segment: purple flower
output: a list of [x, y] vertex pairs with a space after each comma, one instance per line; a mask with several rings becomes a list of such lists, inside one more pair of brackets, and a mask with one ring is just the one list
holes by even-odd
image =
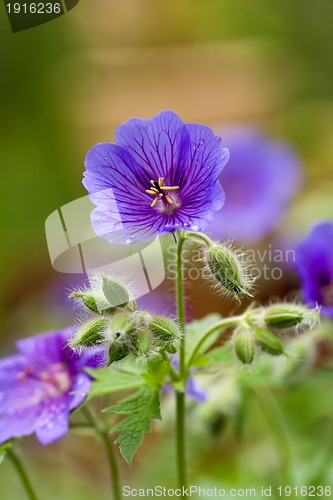
[[[194, 377], [192, 376], [187, 378], [185, 390], [186, 395], [187, 395], [196, 401], [203, 404], [207, 399], [207, 395], [205, 390], [198, 385]], [[174, 369], [177, 370], [179, 369], [179, 358], [178, 354], [173, 356], [171, 362]], [[166, 391], [170, 391], [174, 388], [168, 384], [164, 384], [162, 388]]]
[[112, 233], [117, 233], [124, 228], [126, 239], [134, 242], [178, 228], [202, 229], [224, 203], [224, 193], [218, 180], [219, 175], [229, 158], [229, 151], [221, 146], [221, 139], [215, 135], [209, 127], [192, 123], [185, 124], [173, 111], [162, 111], [151, 119], [134, 118], [119, 126], [115, 134], [116, 144], [106, 143], [97, 144], [88, 152], [85, 163], [86, 169], [83, 182], [93, 203], [98, 206], [92, 211], [92, 223], [96, 234], [112, 239]]
[[263, 237], [277, 225], [284, 213], [288, 203], [299, 187], [301, 178], [301, 168], [295, 152], [285, 143], [269, 140], [257, 129], [245, 128], [236, 128], [225, 132], [223, 136], [231, 154], [227, 168], [222, 172], [219, 178], [225, 190], [226, 200], [222, 210], [216, 213], [214, 219], [207, 228], [207, 232], [218, 238], [231, 238], [246, 243], [255, 241]]
[[191, 397], [198, 402], [201, 403], [205, 402], [207, 399], [207, 395], [205, 390], [198, 385], [194, 377], [192, 376], [187, 379], [186, 385], [186, 389], [185, 391], [187, 395]]
[[0, 360], [0, 443], [14, 437], [25, 436], [34, 433], [41, 444], [45, 445], [64, 437], [68, 430], [69, 412], [82, 403], [86, 393], [90, 386], [90, 378], [84, 370], [87, 367], [95, 367], [101, 365], [104, 361], [104, 355], [101, 351], [80, 356], [74, 353], [67, 344], [73, 330], [65, 329], [27, 338], [16, 343], [19, 353]]
[[299, 245], [296, 250], [296, 260], [295, 264], [301, 279], [303, 293], [305, 301], [312, 306], [320, 305], [322, 313], [333, 318], [333, 221], [327, 221], [316, 225], [312, 229], [310, 233]]

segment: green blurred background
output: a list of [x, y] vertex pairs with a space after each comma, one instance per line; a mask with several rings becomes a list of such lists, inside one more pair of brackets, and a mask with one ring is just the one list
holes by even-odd
[[[60, 206], [86, 194], [81, 182], [84, 155], [95, 142], [112, 141], [115, 126], [133, 116], [150, 117], [162, 109], [173, 109], [186, 121], [196, 121], [215, 127], [226, 124], [252, 124], [261, 126], [273, 137], [288, 139], [298, 150], [306, 171], [306, 182], [279, 230], [279, 234], [302, 235], [314, 220], [333, 217], [333, 58], [332, 43], [333, 3], [329, 0], [168, 0], [103, 0], [92, 2], [82, 0], [71, 12], [47, 24], [15, 34], [11, 32], [4, 6], [0, 9], [1, 50], [0, 61], [1, 117], [0, 154], [2, 170], [1, 195], [2, 210], [0, 258], [1, 330], [1, 355], [13, 352], [14, 339], [69, 324], [73, 318], [65, 298], [74, 278], [58, 275], [50, 265], [44, 231], [45, 218]], [[231, 425], [226, 427], [223, 436], [204, 448], [193, 432], [190, 460], [193, 480], [202, 484], [230, 484], [240, 487], [277, 484], [274, 436], [258, 405], [252, 403], [248, 411], [244, 439], [236, 438]], [[29, 438], [21, 445], [34, 480], [39, 481], [42, 499], [108, 498], [108, 475], [102, 450], [91, 438], [70, 435], [68, 439], [44, 449]], [[310, 384], [278, 392], [276, 396], [288, 428], [291, 446], [296, 455], [296, 474], [301, 485], [314, 467], [310, 460], [319, 461], [317, 482], [333, 481], [332, 467], [321, 467], [319, 452], [326, 441], [332, 418], [331, 383], [320, 381], [315, 387]], [[123, 467], [125, 483], [133, 485], [173, 484], [174, 460], [171, 431], [159, 427], [159, 432], [146, 438], [132, 468]], [[20, 499], [23, 494], [9, 463], [0, 467], [0, 498]], [[283, 294], [295, 287], [295, 279], [291, 277], [283, 286]], [[269, 285], [269, 295], [278, 295], [282, 290], [273, 283]], [[211, 305], [202, 303], [199, 316], [210, 311]]]

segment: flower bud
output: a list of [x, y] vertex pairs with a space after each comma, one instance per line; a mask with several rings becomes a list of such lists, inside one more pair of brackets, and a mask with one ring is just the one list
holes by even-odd
[[240, 361], [244, 364], [250, 364], [253, 362], [255, 350], [253, 337], [250, 332], [244, 331], [237, 335], [234, 346], [236, 355]]
[[81, 327], [77, 332], [75, 336], [70, 343], [70, 346], [74, 349], [80, 347], [88, 348], [97, 346], [101, 344], [105, 339], [105, 333], [110, 323], [108, 319], [103, 318], [99, 318], [90, 321]]
[[91, 311], [97, 314], [103, 314], [112, 315], [116, 312], [117, 308], [113, 307], [110, 308], [108, 303], [102, 294], [91, 290], [87, 290], [83, 292], [73, 292], [70, 297], [77, 297], [81, 299], [85, 307]]
[[170, 353], [175, 353], [177, 350], [177, 345], [179, 341], [180, 337], [180, 333], [175, 323], [167, 318], [160, 316], [153, 316], [149, 324], [149, 328], [154, 335], [156, 339], [156, 344], [162, 349]]
[[284, 353], [284, 346], [282, 342], [276, 335], [269, 331], [265, 329], [261, 328], [256, 328], [254, 331], [255, 337], [257, 341], [264, 350], [273, 355], [280, 355]]
[[135, 322], [132, 317], [130, 313], [118, 313], [112, 320], [110, 326], [111, 333], [114, 338], [118, 338], [123, 337], [131, 333], [135, 330]]
[[128, 292], [124, 286], [118, 281], [113, 278], [109, 277], [105, 275], [101, 275], [102, 283], [102, 289], [104, 295], [111, 307], [123, 307], [128, 304], [129, 300], [129, 296]]
[[162, 316], [153, 316], [149, 324], [150, 330], [157, 336], [162, 339], [167, 339], [167, 340], [180, 337], [180, 334], [178, 328], [174, 322]]
[[208, 255], [208, 265], [211, 272], [217, 282], [237, 299], [240, 294], [242, 293], [252, 297], [247, 290], [249, 287], [249, 283], [239, 262], [230, 250], [222, 246], [214, 245], [209, 248]]
[[107, 366], [115, 361], [119, 361], [129, 354], [135, 346], [135, 339], [134, 335], [136, 332], [136, 327], [135, 322], [132, 317], [130, 313], [118, 313], [112, 320], [110, 326], [110, 330], [111, 344], [109, 350], [109, 354]]
[[318, 316], [317, 312], [315, 310], [311, 310], [303, 306], [292, 304], [281, 304], [277, 305], [274, 305], [268, 308], [264, 316], [264, 320], [267, 326], [274, 328], [280, 329], [289, 328], [297, 325], [304, 321], [315, 322]]
[[140, 329], [138, 333], [137, 346], [138, 344], [138, 350], [140, 354], [144, 355], [148, 353], [150, 349], [151, 345], [151, 335], [149, 331], [142, 329]]
[[116, 361], [118, 361], [122, 359], [128, 355], [130, 351], [130, 347], [127, 343], [115, 342], [111, 344], [109, 349], [107, 366]]

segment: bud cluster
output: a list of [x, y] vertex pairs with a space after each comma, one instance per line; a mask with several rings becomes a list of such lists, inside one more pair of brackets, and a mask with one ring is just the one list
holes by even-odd
[[101, 274], [101, 289], [96, 291], [88, 290], [80, 292], [75, 292], [71, 295], [81, 299], [85, 307], [97, 316], [87, 321], [77, 330], [70, 343], [71, 347], [75, 350], [97, 347], [103, 347], [108, 351], [107, 365], [125, 358], [130, 352], [140, 360], [144, 360], [151, 356], [164, 352], [175, 353], [179, 345], [180, 335], [178, 328], [173, 321], [162, 316], [153, 316], [141, 311], [136, 311], [136, 305], [134, 301], [130, 301], [129, 293], [123, 284], [112, 278]]
[[272, 356], [287, 355], [286, 352], [285, 340], [278, 335], [282, 333], [312, 328], [319, 318], [318, 311], [310, 309], [303, 305], [282, 303], [263, 308], [249, 310], [245, 315], [243, 322], [237, 328], [234, 335], [234, 348], [237, 358], [244, 364], [251, 364], [254, 359], [257, 346], [258, 347]]

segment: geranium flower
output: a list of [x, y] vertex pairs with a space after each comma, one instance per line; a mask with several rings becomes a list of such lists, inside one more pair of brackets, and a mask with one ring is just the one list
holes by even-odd
[[86, 169], [83, 182], [93, 203], [98, 206], [92, 211], [92, 223], [96, 234], [112, 239], [112, 233], [121, 231], [123, 227], [130, 243], [179, 228], [201, 230], [213, 216], [216, 211], [222, 207], [225, 195], [217, 178], [230, 157], [228, 150], [221, 147], [221, 139], [215, 135], [209, 127], [192, 123], [185, 124], [173, 111], [162, 111], [151, 119], [134, 118], [119, 126], [115, 134], [116, 144], [106, 143], [97, 144], [88, 152], [85, 163]]
[[295, 265], [301, 279], [303, 293], [305, 301], [312, 307], [319, 305], [323, 314], [333, 318], [333, 221], [328, 221], [317, 224], [313, 227], [309, 234], [299, 245], [296, 250]]
[[19, 353], [0, 360], [0, 443], [4, 442], [13, 437], [25, 436], [35, 433], [38, 440], [41, 444], [45, 445], [64, 437], [68, 430], [69, 412], [81, 404], [90, 386], [90, 378], [84, 370], [87, 367], [96, 367], [104, 363], [104, 352], [97, 351], [93, 354], [76, 355], [66, 344], [73, 333], [73, 329], [64, 329], [23, 339], [15, 343]]
[[220, 174], [220, 181], [225, 189], [226, 199], [222, 210], [217, 212], [208, 227], [207, 232], [218, 238], [230, 238], [245, 243], [257, 241], [277, 226], [283, 215], [288, 204], [299, 188], [302, 174], [300, 164], [296, 154], [290, 146], [285, 143], [267, 139], [260, 130], [252, 128], [234, 128], [225, 131], [223, 135], [225, 143], [230, 150], [231, 156], [227, 168]]

